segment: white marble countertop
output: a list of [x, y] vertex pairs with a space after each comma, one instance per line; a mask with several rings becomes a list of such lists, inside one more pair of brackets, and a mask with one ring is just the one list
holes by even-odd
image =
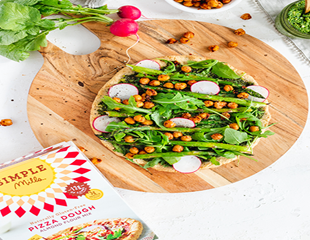
[[[245, 240], [310, 239], [310, 196], [309, 192], [310, 170], [309, 156], [310, 130], [308, 123], [305, 129], [295, 145], [283, 156], [271, 166], [253, 176], [233, 184], [210, 190], [191, 193], [165, 194], [143, 193], [120, 189], [118, 191], [130, 205], [146, 222], [157, 234], [163, 240], [185, 239], [210, 240]], [[43, 57], [36, 51], [25, 62], [17, 63], [0, 57], [0, 119], [9, 118], [15, 123], [9, 127], [0, 127], [0, 162], [8, 161], [25, 154], [42, 148], [32, 132], [28, 121], [26, 108], [28, 91], [33, 79], [43, 63]], [[140, 8], [146, 18], [164, 18], [197, 20], [214, 23], [233, 28], [243, 28], [249, 34], [265, 42], [277, 50], [287, 58], [298, 71], [308, 90], [310, 86], [310, 66], [302, 62], [294, 51], [282, 38], [268, 21], [265, 15], [252, 0], [244, 0], [237, 6], [232, 9], [222, 13], [208, 15], [185, 13], [170, 6], [163, 0], [112, 0], [108, 2], [109, 8], [117, 8], [123, 5], [134, 5]], [[52, 33], [48, 36], [49, 40], [66, 51], [75, 54], [85, 54], [96, 50], [99, 45], [99, 39], [82, 27], [72, 27], [61, 31]], [[241, 14], [249, 12], [253, 18], [247, 21], [240, 19]]]

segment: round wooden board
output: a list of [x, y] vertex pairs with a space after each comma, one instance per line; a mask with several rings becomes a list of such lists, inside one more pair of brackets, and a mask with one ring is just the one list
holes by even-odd
[[[97, 157], [103, 160], [98, 166], [100, 170], [111, 182], [115, 187], [148, 192], [188, 192], [205, 190], [229, 184], [246, 178], [260, 171], [276, 161], [293, 145], [302, 132], [306, 121], [308, 109], [308, 101], [305, 87], [300, 77], [292, 65], [278, 52], [259, 40], [248, 35], [240, 36], [235, 35], [232, 29], [221, 26], [203, 22], [179, 20], [153, 20], [139, 23], [140, 27], [139, 33], [140, 43], [130, 50], [131, 64], [143, 60], [172, 55], [196, 55], [227, 62], [238, 69], [245, 71], [256, 79], [259, 84], [267, 87], [270, 91], [270, 111], [272, 115], [272, 122], [278, 123], [270, 128], [276, 135], [261, 140], [254, 150], [254, 154], [258, 162], [241, 157], [240, 162], [235, 161], [229, 164], [217, 168], [202, 170], [191, 174], [167, 173], [154, 170], [147, 171], [117, 156], [102, 146], [99, 140], [94, 135], [89, 125], [89, 115], [92, 103], [99, 89], [115, 74], [116, 70], [122, 68], [127, 60], [125, 50], [136, 41], [136, 37], [119, 38], [112, 35], [107, 27], [99, 23], [90, 23], [84, 25], [101, 39], [101, 45], [99, 49], [91, 54], [79, 56], [66, 53], [50, 43], [41, 52], [44, 58], [44, 64], [32, 83], [28, 99], [28, 115], [31, 126], [39, 142], [45, 147], [64, 141], [73, 141], [77, 146], [81, 146], [87, 149], [86, 156], [91, 157]], [[172, 38], [178, 39], [187, 31], [195, 32], [195, 36], [189, 44], [175, 44], [169, 45], [165, 43], [167, 39]], [[220, 49], [212, 54], [206, 47], [215, 44], [219, 45]], [[229, 40], [238, 42], [238, 47], [233, 49], [226, 47]]]

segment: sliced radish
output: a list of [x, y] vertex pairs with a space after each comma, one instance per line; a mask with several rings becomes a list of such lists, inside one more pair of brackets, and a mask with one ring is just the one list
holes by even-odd
[[252, 90], [258, 93], [264, 97], [265, 98], [262, 98], [254, 97], [250, 95], [247, 99], [248, 100], [256, 101], [259, 102], [263, 102], [268, 98], [269, 94], [269, 90], [266, 88], [262, 86], [256, 85], [251, 85], [253, 86], [248, 86], [247, 88]]
[[195, 82], [192, 86], [191, 84], [191, 91], [197, 93], [207, 94], [212, 95], [217, 95], [219, 93], [220, 89], [219, 85], [214, 82], [210, 81], [200, 81], [196, 83]]
[[139, 93], [138, 88], [131, 84], [125, 83], [119, 83], [121, 84], [117, 84], [111, 87], [110, 88], [108, 94], [111, 98], [112, 98], [116, 97], [121, 99], [122, 100], [130, 99], [128, 98], [131, 96], [140, 94]]
[[176, 127], [183, 127], [192, 128], [196, 126], [194, 122], [194, 121], [191, 120], [186, 118], [176, 117], [178, 118], [173, 118], [169, 120], [173, 122], [176, 124]]
[[153, 60], [143, 60], [139, 62], [135, 65], [138, 66], [143, 67], [156, 70], [160, 70], [160, 67], [159, 63]]
[[173, 168], [177, 171], [183, 173], [191, 173], [195, 172], [200, 169], [201, 164], [201, 160], [197, 157], [193, 155], [189, 155], [187, 156], [183, 156], [178, 162], [173, 164]]
[[108, 123], [115, 122], [120, 122], [120, 119], [116, 117], [110, 117], [107, 115], [103, 115], [94, 119], [92, 125], [94, 129], [100, 132], [106, 132], [106, 127], [110, 124]]

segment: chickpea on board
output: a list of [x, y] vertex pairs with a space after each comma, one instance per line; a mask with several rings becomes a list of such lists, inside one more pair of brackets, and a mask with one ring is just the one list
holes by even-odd
[[11, 126], [13, 123], [11, 119], [2, 119], [0, 122], [0, 126]]

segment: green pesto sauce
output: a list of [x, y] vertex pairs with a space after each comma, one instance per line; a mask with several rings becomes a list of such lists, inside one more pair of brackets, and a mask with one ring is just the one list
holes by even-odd
[[305, 6], [305, 0], [303, 0], [293, 5], [290, 9], [288, 13], [288, 20], [293, 27], [299, 31], [303, 33], [310, 33], [310, 13], [304, 14]]

